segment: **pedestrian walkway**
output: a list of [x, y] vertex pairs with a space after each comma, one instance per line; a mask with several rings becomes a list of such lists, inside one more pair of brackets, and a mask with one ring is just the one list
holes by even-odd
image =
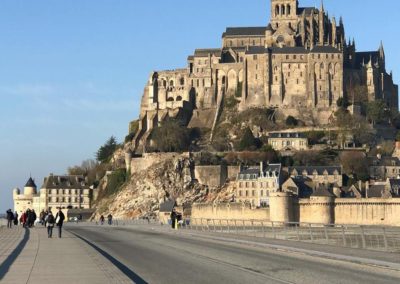
[[0, 230], [0, 283], [33, 283], [55, 283], [59, 284], [82, 283], [133, 283], [127, 277], [108, 260], [90, 246], [80, 239], [64, 230], [63, 234], [63, 238], [59, 240], [55, 229], [52, 240], [48, 238], [46, 229], [41, 227], [30, 229], [24, 229], [20, 227], [16, 227], [9, 229], [2, 227]]

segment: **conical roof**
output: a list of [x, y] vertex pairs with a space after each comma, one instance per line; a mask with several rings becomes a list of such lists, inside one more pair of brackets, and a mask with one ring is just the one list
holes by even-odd
[[26, 187], [30, 187], [37, 188], [37, 187], [33, 179], [31, 178], [33, 177], [30, 177], [25, 186]]

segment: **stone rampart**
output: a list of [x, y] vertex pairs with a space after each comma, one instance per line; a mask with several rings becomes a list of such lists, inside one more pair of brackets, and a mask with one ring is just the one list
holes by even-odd
[[240, 203], [232, 203], [210, 204], [202, 204], [198, 203], [193, 205], [191, 219], [195, 222], [199, 222], [195, 220], [206, 219], [233, 220], [256, 220], [269, 221], [270, 217], [270, 213], [268, 208], [262, 209], [252, 209], [250, 204]]
[[145, 170], [154, 165], [162, 162], [166, 160], [172, 159], [183, 156], [183, 155], [188, 157], [188, 154], [174, 153], [144, 153], [142, 157], [132, 158], [131, 161], [131, 174], [140, 172]]

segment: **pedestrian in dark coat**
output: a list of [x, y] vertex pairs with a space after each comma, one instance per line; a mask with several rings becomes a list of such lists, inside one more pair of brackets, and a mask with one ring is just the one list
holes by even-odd
[[48, 238], [52, 238], [53, 229], [56, 221], [54, 217], [54, 216], [51, 211], [48, 214], [47, 218], [46, 216], [46, 222], [48, 234]]
[[60, 207], [59, 210], [56, 215], [56, 219], [55, 217], [57, 228], [58, 226], [59, 238], [63, 237], [62, 236], [62, 229], [63, 223], [65, 219], [65, 216], [62, 211]]
[[12, 224], [14, 219], [14, 215], [11, 210], [10, 208], [9, 211], [8, 209], [6, 213], [7, 215], [7, 228], [12, 228]]
[[18, 220], [19, 215], [18, 215], [17, 211], [15, 211], [14, 216], [14, 225], [17, 226], [18, 224], [19, 218]]
[[177, 221], [177, 213], [175, 208], [174, 208], [170, 216], [172, 224], [171, 224], [173, 229], [177, 228], [175, 226], [177, 225], [175, 224]]

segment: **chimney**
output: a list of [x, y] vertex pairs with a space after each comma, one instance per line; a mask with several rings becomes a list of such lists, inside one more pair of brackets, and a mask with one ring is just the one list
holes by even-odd
[[264, 170], [264, 162], [260, 162], [260, 176], [263, 176]]
[[367, 200], [369, 197], [369, 188], [370, 186], [369, 181], [366, 181], [365, 186], [365, 193]]

